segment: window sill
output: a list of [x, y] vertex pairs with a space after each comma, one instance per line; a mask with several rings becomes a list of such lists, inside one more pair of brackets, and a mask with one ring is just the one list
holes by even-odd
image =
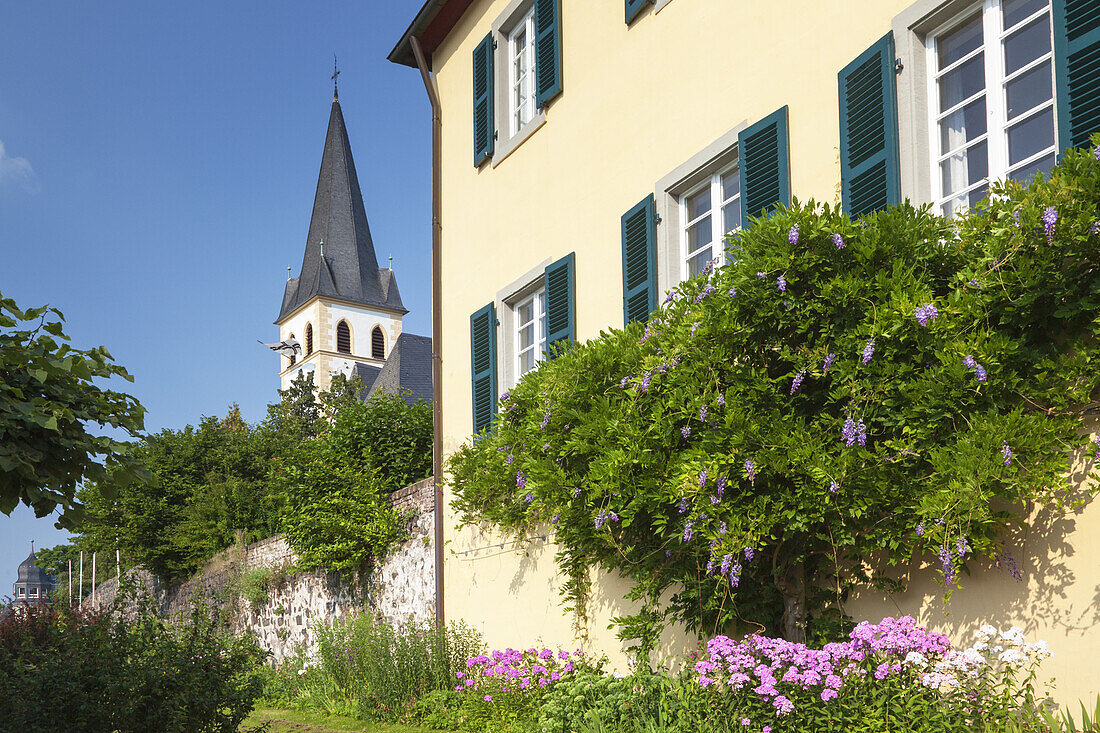
[[545, 111], [540, 111], [515, 135], [503, 142], [499, 142], [492, 158], [491, 167], [495, 168], [516, 150], [539, 129], [546, 123]]
[[673, 0], [655, 0], [654, 14], [659, 12]]

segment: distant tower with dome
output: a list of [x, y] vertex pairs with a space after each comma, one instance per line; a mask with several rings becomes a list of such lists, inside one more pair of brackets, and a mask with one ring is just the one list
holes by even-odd
[[34, 550], [32, 545], [31, 554], [18, 566], [16, 583], [13, 584], [12, 605], [35, 605], [48, 603], [55, 585], [53, 577], [36, 566]]

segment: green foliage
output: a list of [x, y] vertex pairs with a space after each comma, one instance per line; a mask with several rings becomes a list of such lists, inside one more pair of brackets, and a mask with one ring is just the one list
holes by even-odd
[[284, 704], [377, 720], [413, 720], [417, 718], [418, 700], [432, 692], [453, 688], [456, 672], [466, 669], [465, 660], [481, 651], [481, 638], [465, 624], [452, 624], [441, 630], [432, 624], [409, 625], [399, 630], [382, 621], [375, 621], [364, 615], [318, 625], [316, 629], [318, 645], [316, 660], [295, 659], [277, 668], [265, 690], [265, 697], [271, 704]]
[[238, 580], [240, 594], [255, 607], [261, 606], [267, 603], [269, 590], [272, 586], [275, 573], [271, 568], [261, 567], [249, 570], [241, 574]]
[[12, 614], [0, 622], [0, 698], [3, 702], [3, 724], [6, 730], [69, 731], [118, 731], [122, 733], [235, 733], [262, 690], [256, 669], [264, 657], [252, 638], [234, 636], [198, 608], [174, 625], [144, 612], [126, 619], [121, 614], [82, 612], [56, 605], [46, 608], [34, 608]]
[[[796, 639], [806, 634], [806, 612], [840, 601], [856, 582], [894, 587], [888, 568], [930, 551], [942, 555], [945, 591], [976, 557], [1002, 553], [1013, 529], [1026, 521], [1029, 502], [1060, 510], [1084, 500], [1066, 481], [1068, 452], [1086, 447], [1080, 419], [1100, 402], [1095, 376], [1100, 360], [1100, 237], [1095, 226], [1100, 199], [1100, 163], [1090, 151], [1069, 151], [1048, 180], [998, 186], [983, 209], [951, 223], [907, 204], [855, 221], [827, 206], [794, 204], [730, 237], [728, 266], [682, 284], [647, 324], [634, 324], [556, 354], [501, 398], [496, 426], [453, 455], [454, 507], [468, 523], [492, 523], [523, 537], [537, 526], [554, 525], [567, 602], [583, 615], [590, 567], [595, 563], [630, 580], [642, 612], [616, 620], [643, 658], [655, 647], [658, 630], [672, 616], [702, 633], [764, 626]], [[922, 325], [916, 316], [929, 303], [939, 311]], [[1056, 226], [1044, 230], [1044, 214], [1057, 213]], [[659, 602], [666, 590], [673, 593], [670, 607]]]
[[57, 545], [51, 548], [40, 548], [35, 550], [35, 565], [48, 574], [56, 578], [60, 577], [68, 572], [68, 567], [70, 560], [76, 568], [79, 561], [79, 549], [73, 545], [65, 543]]
[[0, 513], [9, 514], [20, 502], [32, 507], [39, 518], [61, 508], [58, 526], [71, 530], [81, 518], [76, 492], [82, 482], [101, 480], [109, 469], [118, 480], [127, 484], [143, 476], [129, 455], [125, 443], [88, 431], [91, 425], [114, 428], [135, 436], [143, 429], [144, 408], [131, 395], [99, 387], [95, 380], [116, 377], [133, 381], [124, 368], [116, 364], [105, 346], [83, 351], [71, 347], [63, 330], [64, 316], [58, 309], [44, 307], [20, 310], [14, 301], [0, 295], [0, 436]]

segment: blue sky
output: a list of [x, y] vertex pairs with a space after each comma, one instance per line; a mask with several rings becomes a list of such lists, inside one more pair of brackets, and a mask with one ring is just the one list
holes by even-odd
[[[0, 274], [0, 291], [23, 307], [52, 304], [66, 313], [68, 333], [78, 347], [105, 345], [136, 380], [126, 388], [147, 407], [147, 429], [179, 428], [206, 415], [221, 415], [236, 401], [249, 421], [259, 420], [276, 395], [278, 357], [255, 342], [277, 340], [276, 318], [289, 266], [300, 268], [330, 107], [333, 53], [340, 57], [340, 97], [379, 262], [392, 258], [406, 308], [405, 330], [430, 336], [430, 119], [426, 96], [417, 71], [388, 63], [385, 58], [421, 5], [421, 0], [340, 2], [232, 1], [176, 3], [120, 2], [5, 3], [0, 9], [0, 70]], [[63, 539], [51, 522], [21, 508], [10, 517], [0, 516], [0, 596], [9, 594], [17, 565], [27, 554], [31, 538], [48, 547]]]

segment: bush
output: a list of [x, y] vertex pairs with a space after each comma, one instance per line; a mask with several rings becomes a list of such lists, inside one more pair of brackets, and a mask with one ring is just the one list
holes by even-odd
[[0, 700], [4, 701], [2, 718], [6, 730], [63, 731], [117, 731], [121, 733], [235, 733], [262, 690], [257, 670], [264, 656], [252, 638], [232, 635], [198, 607], [175, 625], [144, 612], [125, 620], [120, 613], [72, 610], [57, 606], [17, 610], [0, 622]]
[[239, 587], [241, 595], [255, 607], [261, 606], [267, 603], [269, 590], [273, 582], [275, 574], [271, 568], [261, 567], [243, 572], [239, 577]]
[[480, 636], [464, 624], [451, 624], [441, 630], [430, 623], [396, 628], [390, 624], [362, 615], [316, 626], [317, 652], [313, 659], [293, 659], [273, 671], [264, 694], [268, 701], [370, 719], [399, 720], [417, 718], [417, 701], [431, 692], [453, 688], [457, 673], [466, 668], [466, 660], [481, 650]]

